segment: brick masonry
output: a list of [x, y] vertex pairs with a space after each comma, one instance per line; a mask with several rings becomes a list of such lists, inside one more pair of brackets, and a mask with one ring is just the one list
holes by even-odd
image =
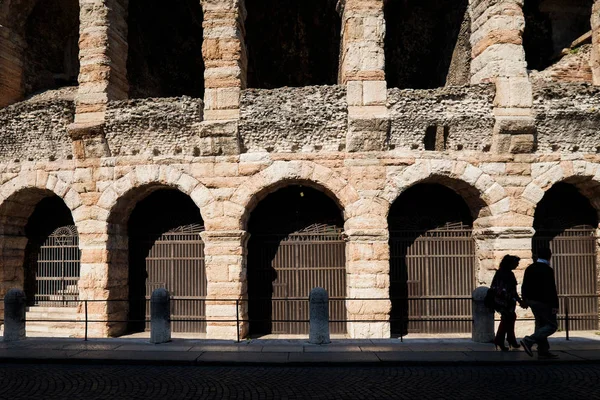
[[[389, 293], [389, 238], [387, 217], [391, 204], [408, 188], [421, 182], [436, 182], [450, 187], [463, 197], [474, 214], [478, 284], [489, 284], [500, 259], [508, 252], [523, 257], [521, 268], [530, 260], [534, 210], [546, 191], [557, 182], [572, 182], [600, 211], [599, 92], [591, 82], [558, 82], [552, 78], [532, 83], [526, 67], [521, 40], [524, 24], [521, 1], [480, 0], [471, 2], [471, 85], [427, 90], [388, 89], [384, 78], [383, 39], [385, 32], [382, 0], [349, 0], [339, 3], [343, 21], [339, 86], [249, 90], [245, 89], [246, 59], [243, 25], [246, 11], [242, 0], [203, 0], [204, 18], [205, 99], [180, 98], [127, 100], [125, 0], [81, 0], [81, 13], [79, 90], [73, 101], [55, 99], [40, 103], [20, 102], [0, 110], [0, 262], [0, 295], [23, 284], [24, 227], [37, 202], [53, 193], [62, 198], [72, 214], [80, 236], [81, 264], [80, 296], [84, 299], [127, 299], [127, 220], [136, 203], [153, 190], [172, 187], [190, 196], [199, 208], [205, 224], [206, 261], [209, 297], [238, 299], [247, 296], [246, 271], [247, 220], [252, 210], [265, 195], [286, 185], [301, 183], [322, 190], [337, 201], [345, 218], [347, 273], [348, 316], [354, 320], [387, 320], [390, 310], [390, 301], [368, 302], [360, 298], [387, 298]], [[16, 55], [0, 63], [0, 97], [4, 106], [19, 100], [14, 95], [17, 73], [18, 53], [5, 51], [8, 28], [0, 25], [0, 51]], [[424, 151], [423, 140], [427, 126], [449, 126], [449, 142], [445, 151]], [[351, 322], [347, 332], [357, 338], [390, 337], [389, 323]], [[207, 307], [207, 318], [225, 320], [246, 315], [245, 307], [214, 303]], [[237, 335], [235, 323], [210, 322], [207, 331], [208, 337], [231, 338]], [[126, 308], [113, 304], [96, 306], [89, 312], [115, 319], [126, 317]], [[598, 51], [598, 1], [593, 16], [594, 35], [590, 58], [596, 84]], [[97, 324], [93, 328], [107, 336], [121, 333], [120, 324]]]

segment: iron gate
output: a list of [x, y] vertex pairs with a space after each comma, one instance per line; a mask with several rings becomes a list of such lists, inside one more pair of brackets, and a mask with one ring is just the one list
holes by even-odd
[[425, 231], [392, 231], [390, 237], [390, 296], [392, 300], [392, 333], [462, 333], [471, 331], [472, 306], [470, 301], [465, 301], [464, 296], [470, 297], [475, 287], [475, 247], [471, 228], [459, 223]]
[[78, 283], [80, 275], [80, 253], [77, 228], [71, 225], [61, 227], [55, 230], [42, 244], [38, 255], [36, 277], [36, 291], [34, 297], [34, 304], [38, 306], [55, 307], [76, 307], [78, 298]]
[[[279, 235], [257, 235], [254, 239], [261, 244], [253, 248], [261, 253], [253, 259], [258, 261], [249, 267], [249, 282], [257, 299], [250, 299], [254, 306], [263, 309], [261, 314], [272, 321], [270, 332], [280, 334], [307, 334], [310, 326], [305, 322], [292, 322], [300, 320], [307, 321], [309, 317], [309, 304], [307, 299], [312, 288], [321, 287], [326, 289], [330, 298], [341, 298], [329, 301], [329, 314], [331, 320], [343, 321], [347, 320], [344, 300], [346, 292], [345, 249], [342, 229], [334, 226], [319, 224], [314, 224], [305, 229], [283, 237]], [[331, 333], [346, 333], [346, 322], [332, 322], [330, 326]]]
[[574, 319], [570, 321], [570, 330], [598, 330], [598, 299], [594, 297], [597, 293], [597, 273], [596, 266], [597, 254], [596, 250], [597, 246], [594, 227], [589, 226], [578, 226], [573, 228], [565, 229], [559, 232], [539, 230], [536, 234], [533, 241], [533, 251], [535, 255], [537, 248], [548, 245], [553, 253], [551, 263], [554, 270], [558, 294], [565, 297], [560, 297], [559, 324], [560, 329], [565, 329], [564, 322], [560, 318], [564, 317], [565, 303], [569, 297], [569, 317]]
[[[204, 244], [200, 236], [205, 227], [196, 224], [179, 227], [164, 234], [154, 241], [146, 259], [147, 280], [146, 285], [146, 319], [150, 320], [150, 298], [153, 291], [158, 288], [166, 288], [171, 294], [171, 318], [175, 320], [179, 319], [189, 321], [173, 321], [171, 325], [173, 332], [201, 333], [206, 332], [205, 311], [205, 302], [207, 286], [205, 270]], [[150, 330], [149, 322], [145, 329]]]

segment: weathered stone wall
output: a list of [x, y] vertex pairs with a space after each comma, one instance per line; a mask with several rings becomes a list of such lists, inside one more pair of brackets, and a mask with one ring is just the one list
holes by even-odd
[[105, 135], [112, 156], [141, 154], [146, 155], [165, 156], [181, 154], [186, 155], [200, 155], [196, 138], [198, 128], [194, 126], [203, 120], [203, 100], [184, 97], [174, 98], [154, 98], [108, 102], [106, 114]]
[[75, 107], [73, 100], [54, 99], [54, 100], [20, 102], [0, 110], [0, 160], [4, 162], [16, 161], [66, 159], [72, 155], [72, 145], [71, 140], [67, 133], [67, 126], [74, 121]]
[[239, 128], [242, 144], [242, 148], [249, 152], [258, 151], [302, 151], [306, 152], [324, 150], [342, 150], [345, 145], [348, 113], [346, 99], [346, 88], [342, 86], [312, 86], [300, 88], [285, 88], [270, 90], [251, 89], [242, 91]]
[[538, 152], [578, 152], [595, 153], [600, 152], [600, 88], [589, 84], [545, 82], [541, 81], [533, 84], [534, 104], [533, 109], [536, 117]]
[[450, 131], [447, 143], [447, 150], [466, 150], [489, 151], [492, 140], [492, 130], [495, 122], [493, 112], [494, 86], [482, 84], [473, 86], [451, 87], [429, 90], [406, 90], [392, 89], [388, 90], [388, 106], [390, 110], [391, 128], [389, 142], [391, 148], [423, 150], [426, 129], [430, 126], [448, 126]]
[[572, 49], [553, 65], [540, 72], [534, 71], [530, 74], [532, 80], [540, 79], [567, 82], [583, 82], [592, 83], [592, 72], [590, 60], [592, 48], [592, 44], [586, 44]]

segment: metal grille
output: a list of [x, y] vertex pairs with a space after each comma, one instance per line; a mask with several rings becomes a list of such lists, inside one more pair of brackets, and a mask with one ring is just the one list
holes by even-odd
[[470, 228], [461, 224], [454, 224], [427, 231], [392, 231], [390, 241], [391, 261], [390, 270], [392, 309], [392, 332], [397, 333], [462, 333], [471, 331], [472, 306], [470, 301], [463, 301], [464, 296], [471, 296], [475, 286], [475, 247]]
[[[590, 226], [580, 226], [564, 230], [558, 234], [554, 231], [538, 231], [533, 241], [533, 251], [542, 246], [549, 246], [552, 251], [552, 265], [554, 270], [558, 294], [565, 297], [560, 298], [559, 320], [564, 317], [565, 307], [565, 301], [569, 300], [569, 319], [574, 318], [570, 323], [570, 330], [598, 330], [598, 299], [590, 296], [597, 295], [596, 244], [595, 230]], [[560, 329], [565, 329], [564, 321], [559, 321]]]
[[[326, 289], [330, 298], [346, 298], [345, 244], [342, 229], [326, 225], [313, 225], [308, 228], [284, 237], [273, 235], [262, 235], [255, 237], [261, 245], [254, 247], [254, 251], [260, 251], [259, 262], [253, 266], [249, 266], [249, 285], [257, 285], [264, 287], [264, 282], [272, 282], [272, 299], [262, 300], [264, 309], [270, 308], [271, 332], [279, 334], [306, 334], [309, 330], [309, 324], [305, 322], [287, 322], [297, 320], [307, 321], [309, 317], [309, 304], [307, 300], [312, 288], [321, 287]], [[330, 319], [339, 321], [347, 319], [344, 300], [330, 300], [329, 305]], [[346, 324], [342, 322], [332, 322], [330, 328], [332, 333], [346, 333]], [[258, 293], [260, 298], [268, 297], [270, 293]], [[273, 257], [273, 248], [277, 248]], [[275, 322], [282, 319], [286, 322]]]
[[40, 248], [37, 264], [36, 283], [37, 288], [34, 297], [34, 304], [38, 306], [55, 307], [77, 307], [78, 293], [78, 282], [80, 275], [80, 254], [77, 230], [75, 226], [65, 226], [57, 229], [46, 239]]
[[[173, 321], [171, 327], [173, 332], [201, 333], [206, 332], [205, 311], [205, 303], [207, 286], [205, 270], [204, 245], [199, 233], [205, 229], [199, 225], [195, 224], [180, 227], [163, 234], [154, 242], [146, 259], [147, 278], [146, 287], [146, 300], [150, 299], [152, 291], [158, 288], [166, 288], [172, 296], [171, 305], [171, 319], [176, 320], [189, 320], [187, 321]], [[150, 319], [150, 302], [146, 301], [146, 320]], [[150, 330], [149, 322], [145, 329]]]

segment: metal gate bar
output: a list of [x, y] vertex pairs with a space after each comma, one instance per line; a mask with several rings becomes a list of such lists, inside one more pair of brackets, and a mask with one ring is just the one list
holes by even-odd
[[[309, 320], [309, 305], [307, 301], [292, 300], [289, 298], [307, 298], [314, 287], [323, 287], [328, 291], [329, 297], [346, 298], [345, 243], [343, 239], [343, 233], [340, 228], [323, 225], [314, 225], [300, 232], [292, 233], [284, 238], [274, 235], [257, 235], [255, 240], [259, 241], [260, 245], [255, 247], [255, 251], [260, 251], [260, 257], [257, 265], [251, 266], [253, 282], [248, 283], [256, 285], [272, 282], [272, 299], [262, 300], [264, 308], [271, 308], [271, 333], [284, 334], [307, 334], [310, 326], [305, 322], [288, 322], [295, 320]], [[345, 301], [331, 301], [329, 305], [330, 319], [340, 321], [346, 319]], [[332, 333], [346, 333], [346, 324], [342, 322], [332, 322], [330, 328]], [[269, 255], [273, 247], [277, 248], [274, 257]], [[262, 293], [259, 297], [268, 297], [271, 293]], [[276, 322], [281, 319], [287, 322]]]
[[[460, 297], [470, 296], [475, 286], [475, 247], [470, 228], [461, 224], [447, 226], [427, 231], [392, 231], [390, 237], [390, 272], [392, 307], [392, 319], [398, 322], [392, 322], [393, 333], [459, 333], [470, 332], [472, 312], [469, 302], [460, 301]], [[421, 301], [410, 301], [418, 298]]]
[[[205, 302], [207, 286], [204, 255], [204, 244], [199, 234], [204, 228], [198, 225], [188, 225], [163, 234], [154, 242], [146, 259], [146, 267], [148, 275], [146, 286], [146, 300], [150, 299], [153, 290], [160, 288], [166, 288], [172, 296], [171, 307], [171, 319], [185, 321], [172, 321], [172, 332], [199, 333], [206, 332]], [[149, 320], [150, 314], [150, 302], [146, 301], [146, 319]], [[150, 330], [149, 323], [145, 329]]]
[[[597, 258], [595, 230], [591, 227], [585, 226], [580, 226], [574, 228], [566, 229], [556, 234], [556, 231], [539, 231], [534, 238], [532, 245], [534, 254], [539, 247], [549, 245], [552, 252], [552, 264], [555, 274], [557, 289], [559, 295], [569, 296], [574, 295], [592, 295], [589, 297], [574, 297], [569, 300], [569, 317], [578, 317], [570, 322], [569, 330], [597, 330], [599, 325], [598, 312], [598, 299], [594, 297], [597, 293], [597, 273], [596, 262]], [[564, 321], [560, 318], [564, 317], [566, 297], [560, 297], [559, 320], [559, 329], [565, 329]]]
[[58, 228], [46, 239], [40, 248], [37, 264], [36, 281], [37, 290], [34, 296], [34, 302], [35, 306], [56, 307], [77, 307], [78, 293], [78, 283], [80, 275], [80, 254], [77, 228], [71, 225]]

